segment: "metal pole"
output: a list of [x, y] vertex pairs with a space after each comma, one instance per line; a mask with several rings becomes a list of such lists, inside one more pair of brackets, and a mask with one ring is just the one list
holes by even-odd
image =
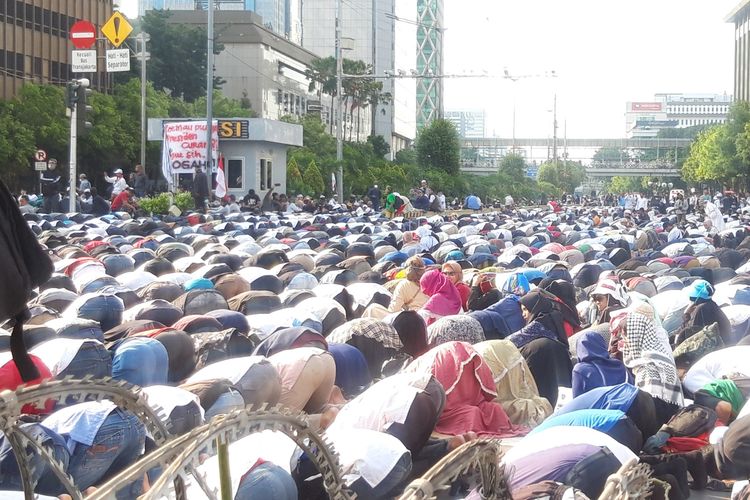
[[69, 212], [75, 212], [77, 168], [77, 105], [73, 105], [71, 111], [70, 134], [69, 163], [69, 182], [70, 186], [69, 191]]
[[557, 150], [557, 121], [556, 117], [557, 103], [556, 94], [554, 95], [553, 112], [553, 159], [556, 164], [558, 159]]
[[141, 32], [137, 38], [140, 42], [141, 82], [141, 140], [140, 163], [145, 170], [146, 164], [146, 141], [147, 131], [146, 94], [147, 83], [146, 64], [147, 58], [146, 43], [149, 39], [148, 34]]
[[337, 0], [337, 10], [335, 26], [335, 46], [336, 68], [336, 102], [337, 124], [336, 132], [338, 173], [337, 187], [338, 203], [343, 203], [343, 134], [342, 85], [343, 64], [341, 38], [341, 28], [343, 9], [343, 5], [342, 0]]
[[217, 452], [219, 464], [220, 494], [220, 498], [223, 500], [231, 500], [233, 497], [232, 492], [231, 475], [229, 461], [228, 444], [219, 438], [217, 441]]
[[206, 173], [209, 196], [211, 195], [212, 187], [212, 143], [213, 101], [213, 79], [214, 49], [214, 0], [208, 0], [207, 27], [207, 91], [206, 95], [207, 115], [207, 129], [206, 133], [207, 151]]

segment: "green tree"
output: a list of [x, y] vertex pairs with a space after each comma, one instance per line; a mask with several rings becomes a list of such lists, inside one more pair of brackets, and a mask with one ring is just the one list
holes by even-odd
[[506, 174], [512, 178], [517, 179], [523, 178], [525, 175], [525, 169], [526, 167], [525, 160], [521, 155], [515, 154], [509, 154], [504, 156], [500, 163], [499, 171]]
[[444, 119], [436, 119], [421, 131], [417, 139], [417, 165], [426, 170], [442, 171], [455, 176], [459, 171], [460, 147], [460, 139], [453, 123]]
[[304, 185], [303, 179], [296, 158], [292, 157], [288, 160], [287, 167], [287, 191], [294, 193], [302, 193]]
[[581, 163], [567, 160], [551, 161], [544, 162], [540, 167], [537, 180], [540, 182], [547, 182], [559, 187], [563, 192], [572, 193], [582, 183], [585, 178], [585, 169]]
[[308, 166], [304, 171], [303, 175], [304, 185], [309, 194], [314, 195], [318, 195], [324, 193], [325, 187], [322, 175], [315, 162], [316, 161], [311, 161]]
[[15, 109], [16, 101], [0, 101], [0, 175], [12, 188], [17, 187], [17, 179], [22, 176], [33, 177], [33, 172], [30, 168], [30, 160], [36, 148], [33, 131], [16, 117]]
[[386, 141], [381, 135], [371, 135], [368, 139], [368, 143], [371, 144], [375, 155], [380, 158], [384, 157], [390, 153], [390, 145]]
[[682, 175], [686, 180], [695, 182], [710, 181], [727, 181], [733, 176], [732, 159], [727, 154], [726, 144], [730, 133], [729, 126], [721, 125], [702, 132], [691, 146], [689, 155], [682, 168]]
[[[240, 100], [233, 99], [226, 96], [216, 89], [213, 94], [213, 117], [227, 118], [256, 117], [257, 115], [249, 106], [249, 101], [244, 103]], [[206, 116], [206, 96], [201, 96], [194, 101], [190, 107], [190, 112], [191, 116]]]
[[[192, 102], [197, 98], [205, 95], [205, 81], [207, 57], [206, 32], [204, 28], [188, 25], [180, 25], [167, 22], [171, 14], [168, 10], [150, 10], [142, 17], [140, 25], [144, 31], [150, 34], [151, 39], [148, 47], [151, 57], [148, 63], [147, 76], [157, 89], [168, 89], [173, 96]], [[224, 81], [219, 77], [214, 77], [214, 88], [219, 89]], [[214, 53], [219, 54], [224, 48], [222, 44], [214, 42]], [[131, 76], [136, 76], [140, 66], [136, 64]]]
[[630, 154], [627, 149], [615, 148], [611, 147], [597, 149], [592, 158], [592, 162], [627, 162], [630, 158]]

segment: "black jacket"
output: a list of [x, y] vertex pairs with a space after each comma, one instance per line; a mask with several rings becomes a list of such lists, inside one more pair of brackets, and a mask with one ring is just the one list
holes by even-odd
[[206, 173], [200, 171], [195, 174], [193, 180], [193, 185], [192, 192], [194, 197], [202, 198], [206, 198], [209, 196]]
[[4, 262], [0, 269], [0, 279], [4, 285], [0, 289], [0, 320], [15, 319], [15, 324], [11, 336], [11, 349], [14, 361], [23, 380], [27, 381], [39, 377], [39, 373], [28, 354], [23, 338], [23, 322], [28, 316], [27, 303], [32, 289], [46, 282], [53, 272], [53, 265], [48, 255], [39, 244], [35, 236], [29, 228], [7, 187], [0, 180], [0, 262]]

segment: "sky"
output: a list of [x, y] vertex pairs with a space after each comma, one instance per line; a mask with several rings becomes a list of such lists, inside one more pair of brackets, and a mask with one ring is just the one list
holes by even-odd
[[506, 68], [511, 75], [539, 75], [554, 70], [558, 78], [522, 78], [515, 82], [494, 78], [445, 80], [444, 109], [484, 109], [487, 115], [486, 136], [512, 137], [514, 101], [516, 112], [516, 137], [550, 137], [553, 131], [553, 95], [557, 95], [558, 134], [574, 138], [617, 138], [625, 136], [624, 114], [627, 101], [652, 101], [655, 93], [733, 93], [734, 26], [723, 21], [739, 0], [445, 0], [444, 74], [483, 73], [500, 76]]

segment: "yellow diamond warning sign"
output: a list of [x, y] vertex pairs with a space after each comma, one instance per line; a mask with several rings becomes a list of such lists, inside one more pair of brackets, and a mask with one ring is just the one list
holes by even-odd
[[104, 36], [116, 47], [119, 47], [133, 30], [132, 27], [125, 17], [119, 12], [114, 12], [107, 22], [102, 26], [101, 31]]

